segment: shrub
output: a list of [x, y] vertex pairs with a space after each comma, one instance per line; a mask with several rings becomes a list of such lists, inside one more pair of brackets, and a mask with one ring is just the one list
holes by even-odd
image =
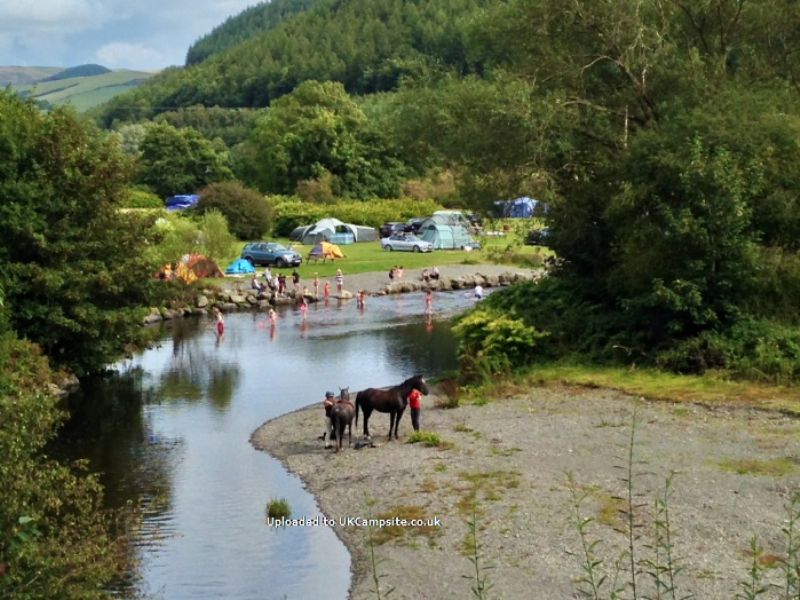
[[116, 527], [124, 525], [120, 515], [102, 508], [102, 489], [97, 477], [86, 472], [85, 463], [69, 466], [47, 457], [47, 445], [65, 416], [58, 407], [58, 400], [46, 388], [53, 375], [39, 349], [31, 343], [19, 340], [9, 333], [0, 333], [0, 457], [0, 540], [0, 597], [24, 599], [45, 598], [71, 598], [92, 599], [109, 597], [104, 591], [113, 579], [122, 575], [126, 568], [126, 539], [113, 533]]
[[127, 192], [121, 204], [122, 208], [134, 208], [145, 209], [164, 208], [164, 201], [155, 194], [149, 191], [135, 188], [130, 188]]
[[269, 518], [277, 519], [290, 517], [291, 511], [288, 501], [284, 498], [277, 499], [271, 499], [267, 504], [267, 513]]
[[700, 373], [709, 369], [726, 369], [739, 376], [781, 384], [797, 380], [800, 376], [800, 330], [762, 320], [745, 319], [722, 331], [706, 331], [660, 353], [655, 360], [659, 366], [680, 372]]
[[237, 182], [223, 182], [212, 184], [201, 190], [198, 210], [203, 213], [211, 209], [215, 209], [221, 212], [227, 220], [230, 231], [240, 239], [261, 239], [270, 228], [272, 221], [273, 211], [270, 202], [257, 191], [247, 188]]
[[218, 261], [226, 257], [231, 246], [235, 241], [234, 236], [229, 232], [227, 221], [222, 213], [214, 209], [206, 211], [203, 216], [200, 225], [200, 234], [201, 244], [206, 255]]
[[178, 261], [182, 255], [200, 251], [201, 234], [196, 225], [188, 219], [176, 214], [169, 214], [165, 217], [157, 220], [154, 226], [157, 232], [158, 243], [150, 249], [151, 257], [158, 265]]
[[494, 373], [507, 371], [514, 367], [522, 365], [529, 359], [538, 340], [548, 335], [526, 324], [522, 320], [491, 309], [480, 308], [473, 311], [459, 321], [452, 330], [459, 339], [458, 355], [465, 373], [472, 375], [482, 372]]

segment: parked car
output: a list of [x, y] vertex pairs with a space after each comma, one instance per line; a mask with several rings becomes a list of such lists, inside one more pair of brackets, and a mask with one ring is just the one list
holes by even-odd
[[381, 239], [383, 238], [389, 237], [397, 233], [401, 233], [406, 231], [406, 224], [401, 222], [387, 222], [382, 225], [379, 229]]
[[384, 250], [391, 251], [431, 252], [433, 249], [433, 244], [423, 240], [412, 234], [404, 234], [400, 233], [381, 239], [381, 245]]
[[534, 229], [529, 232], [526, 237], [525, 242], [528, 245], [549, 246], [550, 242], [550, 229], [546, 227], [539, 229]]
[[257, 242], [245, 244], [240, 257], [255, 265], [274, 265], [280, 268], [291, 266], [293, 267], [301, 265], [302, 259], [300, 254], [280, 244], [272, 242]]
[[417, 234], [422, 224], [425, 220], [425, 218], [412, 218], [407, 220], [405, 224], [405, 231], [412, 233]]

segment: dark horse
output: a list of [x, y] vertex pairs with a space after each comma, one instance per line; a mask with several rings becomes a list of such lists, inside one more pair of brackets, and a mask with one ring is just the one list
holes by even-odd
[[349, 395], [349, 388], [340, 388], [340, 397], [331, 409], [331, 419], [337, 445], [336, 452], [341, 452], [345, 427], [347, 427], [349, 437], [348, 446], [351, 446], [352, 436], [352, 423], [355, 410]]
[[398, 438], [398, 426], [408, 402], [408, 396], [414, 388], [424, 395], [429, 393], [428, 387], [422, 375], [415, 375], [399, 385], [386, 389], [368, 388], [357, 393], [356, 398], [355, 415], [356, 427], [358, 423], [359, 407], [364, 413], [364, 422], [363, 429], [365, 438], [369, 438], [368, 420], [373, 410], [390, 414], [390, 423], [389, 440], [392, 440], [392, 432], [394, 432], [394, 439]]

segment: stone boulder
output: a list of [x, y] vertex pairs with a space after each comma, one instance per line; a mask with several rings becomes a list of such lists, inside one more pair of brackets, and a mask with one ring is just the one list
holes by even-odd
[[208, 306], [209, 302], [207, 295], [202, 294], [197, 297], [196, 302], [196, 306], [199, 308], [205, 308]]

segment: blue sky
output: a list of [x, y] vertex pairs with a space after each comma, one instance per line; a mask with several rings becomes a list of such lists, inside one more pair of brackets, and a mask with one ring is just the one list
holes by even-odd
[[98, 63], [113, 69], [120, 68], [155, 70], [168, 66], [184, 64], [186, 52], [193, 42], [232, 15], [237, 14], [247, 7], [259, 3], [259, 0], [0, 0], [0, 65], [68, 67], [88, 63]]

